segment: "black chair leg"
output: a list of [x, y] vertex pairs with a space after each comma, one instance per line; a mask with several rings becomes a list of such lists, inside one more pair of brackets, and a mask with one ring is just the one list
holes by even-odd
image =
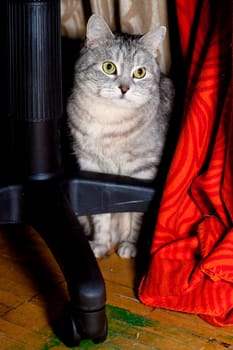
[[[79, 344], [80, 339], [87, 338], [97, 342], [103, 341], [107, 334], [107, 322], [105, 312], [105, 285], [97, 263], [73, 211], [65, 196], [61, 187], [62, 178], [61, 173], [59, 134], [59, 119], [62, 113], [60, 27], [60, 0], [2, 0], [0, 6], [2, 20], [1, 25], [5, 34], [1, 46], [6, 55], [4, 61], [7, 74], [3, 74], [7, 96], [1, 95], [5, 109], [4, 124], [6, 119], [7, 130], [10, 130], [11, 142], [9, 146], [11, 161], [6, 163], [10, 166], [10, 185], [17, 184], [17, 203], [22, 193], [24, 209], [24, 220], [35, 228], [47, 244], [57, 260], [65, 276], [71, 300], [64, 310], [61, 332], [67, 345], [74, 346]], [[12, 195], [13, 185], [10, 192], [1, 188], [4, 197], [7, 193]], [[8, 197], [9, 203], [12, 203], [12, 196]]]
[[62, 339], [67, 345], [72, 346], [77, 345], [82, 338], [91, 339], [95, 342], [103, 341], [107, 335], [107, 322], [105, 312], [105, 291], [104, 282], [94, 256], [87, 240], [83, 233], [81, 228], [77, 222], [77, 219], [67, 200], [59, 183], [53, 180], [48, 180], [44, 181], [34, 181], [28, 184], [25, 194], [26, 200], [26, 212], [28, 216], [28, 220], [39, 233], [46, 243], [57, 260], [65, 276], [71, 300], [70, 304], [65, 306], [63, 316], [60, 325], [59, 333]]

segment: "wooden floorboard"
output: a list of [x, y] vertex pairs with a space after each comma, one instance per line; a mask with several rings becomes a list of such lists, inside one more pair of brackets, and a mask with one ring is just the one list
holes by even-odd
[[[54, 259], [45, 245], [36, 232], [29, 228], [23, 229], [17, 227], [13, 229], [0, 228], [0, 350], [63, 350], [67, 349], [54, 334], [51, 327], [51, 322], [59, 316], [65, 300], [69, 300], [63, 276]], [[107, 349], [122, 350], [126, 349], [183, 350], [216, 350], [233, 349], [233, 327], [221, 328], [213, 327], [201, 320], [198, 316], [153, 308], [142, 305], [135, 296], [134, 288], [135, 284], [135, 260], [124, 260], [113, 254], [105, 259], [98, 261], [106, 283], [107, 297], [107, 313], [109, 325], [109, 335], [103, 344], [94, 345], [91, 341], [82, 341], [78, 349]]]

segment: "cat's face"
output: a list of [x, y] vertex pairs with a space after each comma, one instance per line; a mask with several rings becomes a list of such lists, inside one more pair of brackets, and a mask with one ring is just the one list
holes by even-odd
[[[146, 49], [143, 39], [128, 37], [114, 36], [103, 20], [97, 16], [92, 16], [88, 23], [87, 32], [87, 44], [77, 65], [77, 79], [81, 80], [87, 90], [94, 96], [103, 98], [108, 102], [118, 106], [129, 108], [137, 108], [143, 105], [155, 95], [156, 89], [158, 89], [159, 72], [160, 72], [155, 55], [158, 43], [155, 50], [151, 45], [150, 50]], [[150, 45], [153, 39], [149, 37]], [[154, 39], [159, 36], [155, 33]]]

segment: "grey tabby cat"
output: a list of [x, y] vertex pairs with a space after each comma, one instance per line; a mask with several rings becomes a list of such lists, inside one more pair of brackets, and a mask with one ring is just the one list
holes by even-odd
[[[164, 144], [172, 102], [173, 92], [173, 86], [170, 80], [161, 74], [156, 58], [158, 48], [165, 36], [166, 28], [162, 26], [140, 37], [118, 35], [114, 35], [101, 17], [94, 15], [88, 21], [85, 45], [76, 64], [75, 79], [73, 90], [69, 100], [67, 109], [70, 132], [73, 140], [73, 149], [81, 170], [130, 176], [138, 179], [151, 180], [155, 178], [160, 161]], [[104, 257], [114, 246], [118, 245], [117, 252], [121, 258], [131, 258], [136, 256], [136, 246], [143, 213], [117, 213], [115, 214], [104, 214], [78, 218], [84, 225], [86, 233], [90, 235], [90, 226], [94, 228], [93, 239], [90, 243], [96, 257]]]

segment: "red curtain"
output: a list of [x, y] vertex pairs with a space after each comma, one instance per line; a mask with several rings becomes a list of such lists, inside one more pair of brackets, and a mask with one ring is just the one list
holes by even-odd
[[177, 145], [167, 178], [163, 194], [151, 249], [151, 259], [148, 271], [142, 280], [139, 290], [139, 297], [143, 303], [151, 306], [198, 314], [209, 323], [219, 326], [233, 325], [233, 159], [233, 128], [232, 105], [232, 50], [231, 46], [232, 32], [232, 23], [231, 0], [203, 0], [176, 0], [176, 7], [182, 51], [188, 73], [182, 125]]

